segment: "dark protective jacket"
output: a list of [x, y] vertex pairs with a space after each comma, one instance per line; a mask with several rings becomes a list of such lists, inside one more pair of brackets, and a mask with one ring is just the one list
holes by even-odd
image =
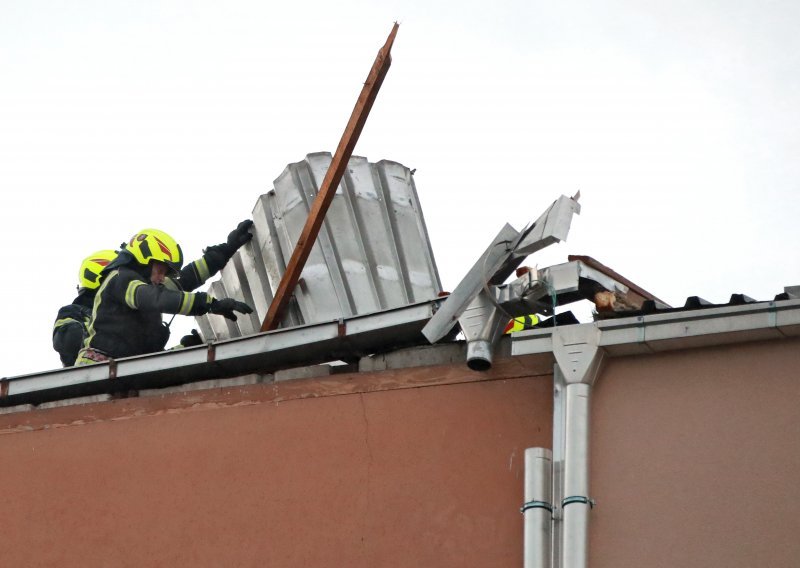
[[[122, 278], [113, 277], [116, 281], [104, 298], [106, 305], [99, 310], [99, 326], [90, 327], [96, 295], [103, 286], [96, 290], [84, 290], [73, 303], [60, 309], [53, 334], [53, 347], [58, 351], [64, 366], [73, 365], [81, 348], [85, 346], [97, 349], [115, 358], [154, 352], [164, 349], [169, 338], [169, 328], [161, 322], [161, 313], [180, 313], [186, 315], [201, 315], [205, 313], [201, 307], [180, 305], [184, 298], [177, 300], [178, 296], [201, 286], [225, 265], [235, 250], [224, 243], [206, 248], [201, 258], [184, 267], [176, 277], [168, 278], [163, 286], [153, 286], [145, 274], [150, 271], [148, 267], [139, 267], [126, 251], [122, 251], [118, 259], [108, 266], [101, 276], [103, 282], [111, 278], [112, 273], [125, 268]], [[164, 290], [155, 293], [152, 289], [135, 293], [132, 300], [134, 307], [126, 303], [127, 286], [132, 285], [134, 279], [151, 288]], [[198, 304], [206, 304], [210, 299], [205, 293]], [[126, 288], [125, 292], [120, 295], [120, 288]], [[87, 343], [90, 333], [93, 339]]]
[[150, 283], [142, 271], [137, 270], [138, 266], [122, 266], [103, 276], [103, 280], [95, 299], [92, 319], [88, 327], [88, 336], [84, 345], [113, 358], [119, 358], [155, 352], [164, 349], [169, 337], [169, 329], [162, 321], [162, 313], [189, 315], [202, 315], [207, 313], [210, 296], [203, 292], [194, 293], [179, 291], [175, 282], [168, 280], [165, 284], [157, 285]]

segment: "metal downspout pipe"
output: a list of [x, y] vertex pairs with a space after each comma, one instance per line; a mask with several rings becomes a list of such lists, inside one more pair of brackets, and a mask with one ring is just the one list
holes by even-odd
[[501, 337], [509, 318], [497, 308], [496, 304], [490, 299], [486, 290], [481, 290], [458, 319], [459, 324], [467, 341], [467, 364], [470, 369], [480, 371], [486, 371], [492, 366], [493, 354], [496, 346]]
[[552, 452], [544, 448], [527, 448], [525, 452], [525, 489], [524, 493], [525, 501], [522, 510], [524, 517], [524, 568], [547, 568], [551, 566], [552, 490]]
[[592, 505], [589, 495], [589, 418], [590, 386], [584, 383], [573, 383], [566, 386], [566, 400], [563, 481], [563, 495], [561, 501], [562, 531], [561, 538], [561, 568], [584, 567], [588, 565], [588, 537], [589, 511]]
[[[556, 362], [554, 370], [553, 443], [551, 470], [551, 485], [549, 491], [543, 491], [536, 481], [531, 483], [541, 495], [550, 496], [553, 504], [548, 527], [532, 529], [533, 522], [528, 520], [531, 511], [525, 510], [531, 499], [536, 499], [536, 493], [529, 493], [528, 475], [538, 480], [547, 475], [541, 472], [543, 456], [550, 454], [548, 450], [540, 448], [526, 449], [526, 504], [522, 507], [525, 514], [525, 547], [524, 554], [525, 568], [584, 568], [588, 567], [589, 513], [594, 504], [589, 495], [590, 404], [592, 387], [604, 362], [604, 352], [598, 347], [600, 331], [593, 323], [556, 328], [552, 334], [552, 347]], [[529, 464], [528, 453], [540, 457]], [[550, 547], [540, 544], [541, 539], [549, 539]], [[540, 559], [547, 547], [546, 560]], [[529, 537], [529, 531], [537, 530], [536, 534]]]
[[553, 353], [556, 360], [554, 372], [554, 438], [553, 443], [554, 483], [554, 500], [561, 505], [554, 522], [562, 526], [554, 528], [554, 543], [553, 568], [586, 568], [588, 564], [588, 542], [589, 512], [593, 505], [589, 492], [590, 403], [591, 388], [599, 374], [604, 358], [604, 352], [599, 348], [600, 330], [593, 323], [561, 327], [554, 330], [552, 336]]

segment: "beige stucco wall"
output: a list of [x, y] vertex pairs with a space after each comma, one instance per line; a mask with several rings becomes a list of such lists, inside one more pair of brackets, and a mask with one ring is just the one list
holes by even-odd
[[591, 568], [655, 567], [800, 567], [800, 341], [787, 340], [609, 360], [592, 393], [591, 492], [598, 504], [591, 514], [590, 548]]
[[[552, 357], [534, 356], [500, 360], [487, 375], [455, 365], [325, 377], [0, 415], [0, 528], [4, 545], [1, 565], [16, 566], [477, 566], [522, 566], [522, 453], [527, 446], [551, 446]], [[591, 495], [597, 502], [590, 523], [590, 567], [792, 567], [800, 564], [800, 487], [800, 341], [788, 340], [608, 359], [592, 392]]]
[[526, 447], [550, 445], [552, 420], [551, 361], [545, 357], [501, 361], [489, 374], [474, 373], [462, 365], [337, 376], [148, 398], [135, 398], [0, 416], [0, 532], [3, 542], [0, 566], [106, 566], [444, 567], [520, 566], [522, 561], [523, 452]]

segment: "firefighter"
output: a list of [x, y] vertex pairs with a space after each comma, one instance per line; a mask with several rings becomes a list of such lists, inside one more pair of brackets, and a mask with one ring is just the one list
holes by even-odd
[[537, 315], [533, 314], [516, 317], [509, 321], [504, 331], [504, 334], [509, 334], [515, 332], [534, 328], [540, 321]]
[[183, 268], [183, 254], [177, 242], [165, 232], [155, 229], [145, 229], [138, 232], [124, 245], [116, 258], [103, 269], [100, 276], [100, 286], [94, 299], [92, 318], [88, 326], [88, 335], [80, 352], [76, 364], [83, 365], [119, 358], [155, 352], [163, 350], [169, 338], [169, 326], [162, 321], [162, 313], [197, 316], [207, 313], [219, 314], [236, 321], [236, 312], [248, 314], [254, 311], [247, 304], [230, 298], [216, 299], [204, 292], [193, 293], [186, 291], [195, 289], [222, 268], [233, 255], [237, 249], [252, 238], [249, 229], [253, 222], [244, 221], [230, 233], [226, 242], [206, 249], [202, 258]]
[[117, 252], [113, 250], [101, 250], [93, 253], [84, 259], [80, 265], [79, 274], [78, 294], [72, 303], [59, 309], [52, 333], [53, 348], [57, 351], [64, 367], [73, 365], [87, 335], [87, 326], [91, 316], [94, 299], [99, 283], [100, 272], [117, 257]]

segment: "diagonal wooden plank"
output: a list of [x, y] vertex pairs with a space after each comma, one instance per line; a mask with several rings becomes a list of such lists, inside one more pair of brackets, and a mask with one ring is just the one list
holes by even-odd
[[391, 64], [390, 51], [399, 26], [395, 23], [384, 45], [379, 51], [356, 103], [350, 118], [316, 197], [314, 201], [303, 229], [261, 327], [261, 331], [269, 331], [277, 328], [294, 289], [320, 230], [326, 213], [331, 203], [379, 90]]

